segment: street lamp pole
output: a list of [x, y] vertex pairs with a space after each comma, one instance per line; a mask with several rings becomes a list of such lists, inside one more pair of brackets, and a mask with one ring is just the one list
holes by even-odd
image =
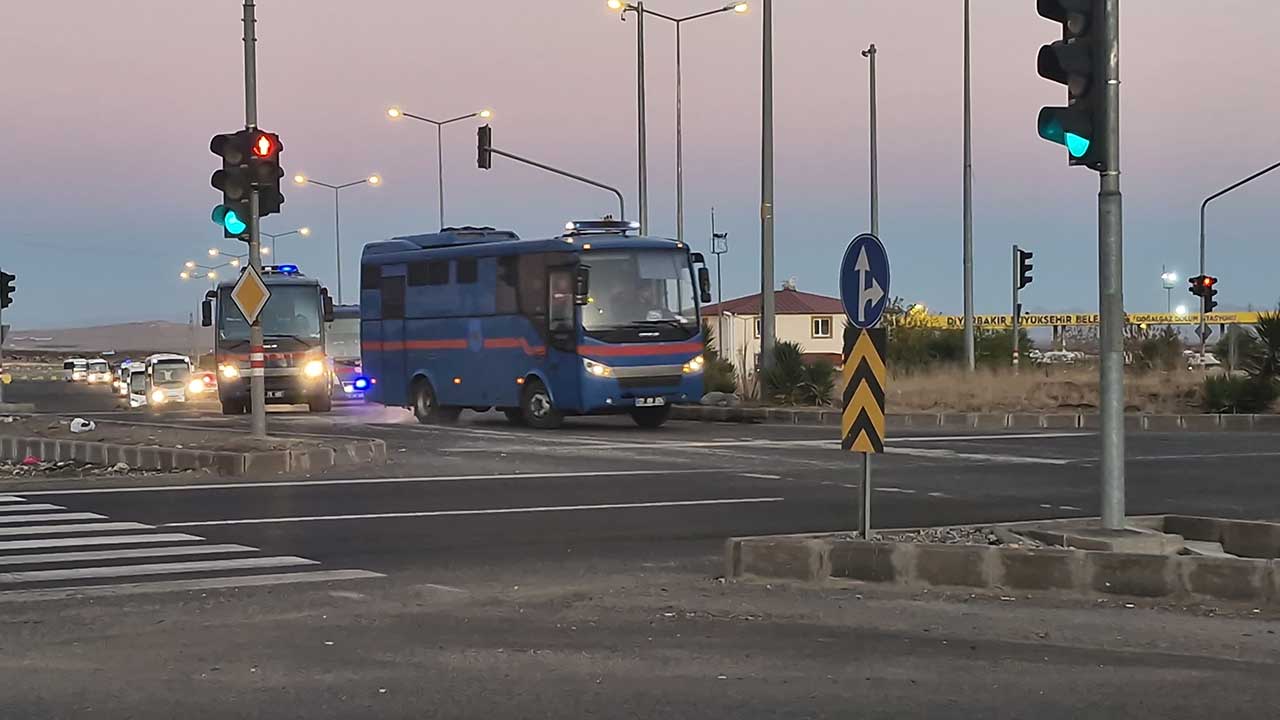
[[359, 180], [337, 185], [331, 184], [299, 174], [294, 177], [294, 182], [300, 185], [311, 184], [331, 189], [334, 194], [335, 226], [335, 252], [337, 276], [336, 287], [338, 304], [342, 304], [342, 271], [341, 256], [339, 190], [365, 184], [376, 186], [381, 183], [381, 177], [375, 174]]
[[963, 89], [963, 234], [963, 303], [964, 321], [963, 342], [967, 367], [970, 372], [976, 370], [973, 263], [972, 208], [972, 140], [970, 1], [965, 0], [963, 8], [964, 14], [963, 26], [964, 30], [963, 53], [964, 74]]
[[760, 366], [762, 370], [771, 367], [775, 339], [774, 266], [774, 206], [773, 68], [772, 17], [772, 0], [762, 0], [762, 80], [761, 169], [761, 304], [761, 359]]
[[260, 231], [261, 235], [270, 239], [272, 242], [270, 250], [270, 254], [278, 258], [276, 254], [276, 239], [296, 234], [306, 237], [311, 233], [309, 227], [303, 227], [281, 233], [272, 234], [264, 231]]
[[870, 216], [871, 234], [879, 238], [878, 168], [878, 158], [876, 76], [876, 46], [872, 44], [865, 50], [861, 52], [863, 56], [869, 58], [870, 63], [869, 76], [870, 102]]
[[394, 107], [387, 110], [387, 115], [393, 119], [405, 117], [434, 125], [437, 131], [438, 198], [439, 220], [439, 226], [442, 231], [445, 226], [444, 176], [443, 169], [443, 129], [446, 125], [477, 117], [484, 119], [492, 118], [492, 112], [487, 109], [474, 112], [441, 121], [404, 111], [399, 108]]

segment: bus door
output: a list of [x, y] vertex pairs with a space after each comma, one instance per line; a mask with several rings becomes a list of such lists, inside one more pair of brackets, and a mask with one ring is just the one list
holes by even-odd
[[381, 277], [381, 350], [380, 354], [381, 366], [379, 370], [380, 396], [384, 404], [409, 406], [407, 381], [405, 321], [406, 280], [401, 268], [401, 275]]
[[577, 331], [575, 295], [575, 269], [572, 265], [548, 268], [548, 294], [547, 315], [548, 349], [546, 370], [551, 381], [555, 402], [562, 408], [575, 408], [581, 405], [580, 381], [582, 376], [582, 364], [577, 354]]

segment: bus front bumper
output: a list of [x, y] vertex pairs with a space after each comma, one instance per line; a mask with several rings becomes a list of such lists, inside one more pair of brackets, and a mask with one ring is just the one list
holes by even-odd
[[699, 402], [703, 393], [702, 371], [685, 372], [680, 364], [658, 366], [614, 367], [604, 376], [586, 373], [582, 382], [582, 413], [593, 413], [629, 412], [638, 408], [660, 407], [678, 403]]

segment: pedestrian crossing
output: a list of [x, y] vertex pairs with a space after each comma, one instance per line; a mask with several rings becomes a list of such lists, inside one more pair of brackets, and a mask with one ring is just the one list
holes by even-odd
[[160, 531], [156, 526], [138, 522], [116, 521], [102, 514], [80, 511], [53, 503], [29, 501], [20, 495], [0, 495], [0, 603], [273, 585], [328, 582], [384, 577], [379, 573], [357, 569], [322, 569], [320, 561], [292, 555], [271, 556], [249, 545], [208, 542], [204, 537], [188, 533]]

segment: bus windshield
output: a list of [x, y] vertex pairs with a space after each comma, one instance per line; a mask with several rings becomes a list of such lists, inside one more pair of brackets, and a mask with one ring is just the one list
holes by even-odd
[[186, 362], [178, 360], [157, 361], [152, 368], [153, 384], [157, 386], [183, 386], [188, 382], [190, 375], [190, 369]]
[[108, 363], [104, 360], [89, 360], [87, 366], [89, 371], [97, 373], [103, 373], [108, 371]]
[[[316, 344], [321, 336], [320, 294], [317, 285], [275, 285], [270, 287], [270, 297], [259, 317], [265, 337], [289, 337], [310, 345]], [[224, 289], [219, 298], [220, 317], [219, 322], [219, 340], [247, 341], [249, 337], [249, 324], [231, 298], [229, 289]]]
[[697, 311], [688, 254], [684, 251], [666, 250], [607, 250], [591, 253], [583, 260], [590, 268], [591, 297], [582, 314], [584, 330], [595, 331], [673, 324], [695, 328], [697, 324]]
[[326, 354], [333, 358], [342, 359], [359, 358], [361, 354], [360, 341], [360, 320], [356, 318], [339, 318], [329, 323], [325, 339], [326, 347]]

